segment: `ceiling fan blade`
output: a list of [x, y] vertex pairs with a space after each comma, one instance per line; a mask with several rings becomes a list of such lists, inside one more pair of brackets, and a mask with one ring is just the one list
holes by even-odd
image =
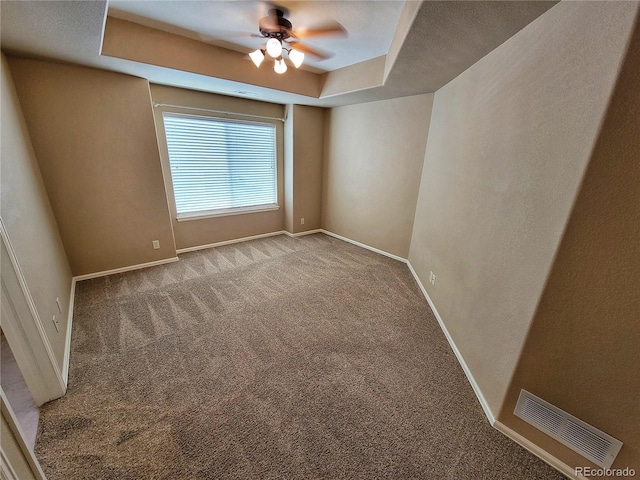
[[332, 57], [334, 54], [316, 49], [308, 46], [304, 44], [296, 42], [289, 42], [289, 44], [292, 48], [301, 52], [307, 54], [314, 56], [322, 60], [324, 60]]
[[338, 35], [348, 36], [347, 30], [337, 21], [331, 21], [314, 27], [296, 29], [292, 32], [294, 37], [302, 39], [319, 36]]

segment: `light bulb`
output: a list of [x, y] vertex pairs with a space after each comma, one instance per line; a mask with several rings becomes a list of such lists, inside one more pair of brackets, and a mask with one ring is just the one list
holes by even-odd
[[269, 55], [274, 58], [278, 58], [281, 55], [282, 51], [282, 47], [281, 43], [278, 39], [274, 38], [272, 38], [267, 41], [266, 46], [266, 50]]
[[304, 53], [294, 49], [289, 50], [289, 57], [292, 62], [296, 68], [299, 68], [303, 62], [305, 57]]
[[282, 58], [282, 56], [275, 61], [274, 67], [274, 71], [279, 74], [285, 73], [287, 69], [287, 65]]
[[249, 55], [251, 59], [256, 66], [257, 67], [259, 67], [262, 62], [265, 58], [264, 51], [260, 49], [256, 50], [256, 51], [249, 53]]

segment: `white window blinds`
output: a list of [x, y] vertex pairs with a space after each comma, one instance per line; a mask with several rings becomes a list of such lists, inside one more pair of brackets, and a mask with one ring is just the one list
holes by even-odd
[[178, 218], [218, 214], [277, 206], [276, 169], [276, 142], [275, 125], [164, 112], [163, 118]]

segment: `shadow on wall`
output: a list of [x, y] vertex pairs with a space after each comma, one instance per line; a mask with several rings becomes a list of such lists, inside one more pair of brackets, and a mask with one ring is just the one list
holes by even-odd
[[499, 420], [572, 467], [592, 465], [588, 461], [513, 415], [520, 389], [525, 389], [622, 441], [624, 445], [612, 467], [640, 469], [640, 409], [637, 402], [640, 383], [636, 368], [640, 362], [640, 297], [637, 292], [640, 280], [640, 122], [640, 20], [636, 17], [636, 25], [579, 193], [523, 349], [521, 359], [512, 380]]

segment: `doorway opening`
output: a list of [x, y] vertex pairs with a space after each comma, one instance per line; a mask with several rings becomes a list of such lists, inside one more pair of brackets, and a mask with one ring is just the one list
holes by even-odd
[[35, 403], [32, 395], [28, 388], [11, 349], [4, 334], [0, 328], [1, 343], [0, 348], [0, 384], [24, 434], [24, 440], [32, 451], [35, 445], [38, 427], [39, 415], [39, 410]]

